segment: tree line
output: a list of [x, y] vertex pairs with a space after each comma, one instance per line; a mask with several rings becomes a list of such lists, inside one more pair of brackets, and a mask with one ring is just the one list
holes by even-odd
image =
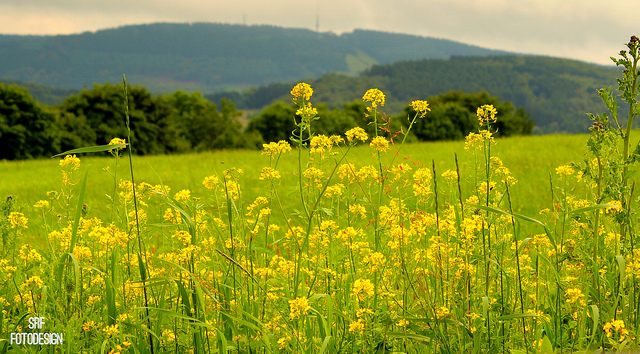
[[[154, 95], [142, 86], [129, 86], [128, 91], [129, 112], [134, 154], [149, 154], [183, 153], [222, 149], [258, 149], [266, 142], [288, 139], [294, 129], [296, 108], [293, 104], [279, 101], [269, 105], [243, 125], [240, 120], [242, 114], [231, 100], [223, 98], [216, 104], [206, 99], [198, 92], [190, 93], [179, 91], [163, 95]], [[106, 83], [71, 95], [60, 105], [47, 105], [37, 102], [24, 87], [0, 84], [0, 159], [14, 160], [51, 156], [59, 152], [81, 147], [107, 144], [113, 137], [127, 137], [125, 99], [123, 86]], [[533, 133], [533, 122], [527, 112], [484, 92], [470, 94], [454, 91], [428, 99], [433, 110], [426, 117], [415, 123], [410, 140], [427, 141], [461, 139], [469, 132], [478, 129], [474, 111], [482, 104], [493, 104], [499, 112], [498, 135], [504, 136]], [[337, 106], [317, 105], [319, 120], [314, 122], [313, 134], [341, 134], [355, 126], [361, 126], [373, 133], [365, 115], [365, 104], [359, 100]], [[405, 130], [408, 123], [407, 117], [414, 114], [408, 104], [400, 115], [385, 118], [389, 134]]]

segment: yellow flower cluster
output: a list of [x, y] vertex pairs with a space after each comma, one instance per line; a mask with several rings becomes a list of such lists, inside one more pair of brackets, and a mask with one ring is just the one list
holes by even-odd
[[282, 177], [281, 176], [280, 172], [273, 168], [269, 167], [263, 167], [259, 178], [261, 180], [272, 180], [279, 179]]
[[561, 175], [568, 176], [574, 174], [575, 171], [571, 166], [567, 165], [564, 165], [556, 167], [555, 171], [557, 175]]
[[298, 83], [290, 92], [293, 97], [293, 100], [296, 101], [301, 98], [304, 100], [309, 100], [313, 93], [313, 90], [309, 84], [305, 83]]
[[77, 259], [88, 259], [92, 257], [92, 252], [90, 248], [86, 246], [76, 245], [78, 246], [74, 246], [73, 252], [72, 252]]
[[605, 212], [610, 215], [612, 215], [620, 213], [623, 211], [621, 202], [617, 200], [612, 200], [607, 203], [607, 204], [614, 205], [611, 207], [607, 207], [605, 208]]
[[79, 168], [80, 164], [80, 159], [76, 157], [75, 153], [74, 155], [67, 155], [63, 158], [65, 159], [60, 160], [59, 165], [64, 168], [68, 167], [68, 168], [72, 170], [76, 170]]
[[368, 279], [363, 279], [359, 278], [354, 281], [352, 288], [352, 295], [362, 302], [366, 297], [370, 297], [374, 295], [374, 286], [372, 282]]
[[389, 142], [385, 137], [379, 136], [375, 136], [370, 143], [370, 147], [375, 149], [379, 152], [384, 152], [388, 150], [389, 150]]
[[120, 332], [119, 328], [119, 324], [113, 324], [115, 325], [105, 326], [103, 329], [103, 331], [107, 337], [113, 337], [117, 336]]
[[174, 195], [174, 199], [180, 202], [184, 202], [190, 199], [191, 197], [191, 191], [187, 189], [184, 189], [178, 192]]
[[37, 276], [32, 276], [26, 280], [22, 284], [23, 287], [32, 290], [38, 290], [42, 288], [44, 284], [43, 280], [39, 276], [35, 275]]
[[270, 155], [272, 159], [277, 155], [282, 154], [282, 153], [291, 151], [292, 149], [289, 143], [283, 140], [281, 140], [277, 142], [271, 142], [267, 144], [263, 144], [263, 148], [262, 155]]
[[45, 209], [49, 207], [50, 205], [49, 201], [45, 200], [39, 200], [34, 206], [34, 208], [40, 208]]
[[308, 302], [308, 299], [304, 297], [299, 297], [288, 301], [289, 303], [290, 311], [289, 318], [291, 321], [299, 317], [306, 315], [311, 308]]
[[311, 146], [310, 152], [311, 154], [318, 153], [322, 155], [325, 151], [330, 151], [334, 146], [344, 142], [344, 139], [341, 137], [336, 135], [328, 136], [323, 134], [312, 137], [310, 144], [310, 148]]
[[483, 105], [477, 109], [477, 116], [481, 127], [497, 121], [496, 114], [497, 116], [497, 111], [494, 107], [493, 105]]
[[325, 195], [327, 198], [331, 198], [335, 196], [341, 196], [344, 188], [344, 184], [337, 184], [329, 186], [328, 186], [325, 191]]
[[353, 128], [348, 130], [345, 134], [349, 142], [353, 142], [355, 139], [360, 140], [364, 142], [368, 139], [368, 135], [364, 129], [360, 127], [355, 127]]
[[25, 229], [28, 228], [28, 218], [24, 216], [24, 214], [20, 212], [10, 212], [7, 219], [8, 219], [11, 228], [15, 229], [16, 228], [21, 228]]
[[483, 147], [482, 143], [487, 140], [491, 144], [496, 143], [491, 132], [487, 130], [481, 130], [477, 133], [471, 132], [465, 137], [465, 150], [468, 151], [475, 147], [477, 149], [482, 149]]
[[565, 292], [566, 299], [566, 303], [573, 304], [577, 302], [582, 306], [586, 306], [586, 303], [584, 299], [585, 297], [581, 289], [577, 288], [568, 288]]
[[296, 115], [300, 116], [304, 118], [308, 119], [312, 117], [315, 117], [318, 113], [317, 109], [310, 104], [312, 103], [308, 103], [308, 104], [302, 106], [296, 111]]
[[20, 248], [19, 253], [19, 258], [25, 261], [25, 263], [33, 262], [37, 262], [42, 260], [42, 256], [29, 244], [25, 244]]
[[450, 312], [449, 308], [445, 306], [441, 306], [441, 307], [436, 308], [436, 316], [439, 320], [440, 319], [447, 317], [450, 313]]
[[419, 168], [413, 175], [414, 182], [413, 185], [413, 192], [414, 196], [425, 197], [429, 196], [432, 192], [431, 187], [432, 173], [430, 169], [426, 168]]
[[431, 110], [427, 101], [423, 100], [415, 100], [410, 103], [410, 105], [415, 112], [418, 113], [420, 118], [424, 117], [428, 111], [429, 112]]
[[371, 106], [375, 108], [379, 105], [384, 107], [385, 101], [385, 96], [383, 92], [378, 89], [374, 88], [366, 91], [366, 92], [363, 96], [363, 101], [366, 102], [371, 102]]
[[[118, 138], [114, 138], [107, 144], [110, 145], [115, 145], [126, 144], [126, 140], [124, 139]], [[112, 149], [108, 150], [112, 155], [117, 157], [119, 153], [119, 151], [124, 149], [127, 146], [123, 146], [115, 149]]]
[[219, 183], [219, 180], [217, 176], [213, 175], [211, 176], [205, 177], [205, 179], [203, 181], [203, 185], [206, 189], [210, 190], [214, 190]]
[[619, 339], [618, 337], [619, 342], [623, 342], [628, 335], [629, 337], [629, 333], [625, 326], [624, 320], [614, 320], [603, 325], [603, 330], [605, 331], [607, 338], [611, 338], [615, 332], [619, 333]]

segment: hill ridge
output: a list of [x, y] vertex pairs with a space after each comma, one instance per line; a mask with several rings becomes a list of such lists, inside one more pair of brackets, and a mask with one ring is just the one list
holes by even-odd
[[506, 53], [448, 40], [421, 36], [360, 29], [340, 34], [266, 25], [244, 25], [200, 22], [192, 23], [165, 23], [131, 25], [71, 35], [39, 36], [0, 35], [0, 78], [38, 83], [61, 88], [76, 89], [99, 83], [119, 81], [123, 72], [134, 82], [144, 86], [153, 92], [171, 92], [177, 89], [192, 91], [213, 92], [308, 78], [316, 78], [328, 72], [349, 72], [348, 55], [356, 56], [364, 52], [368, 58], [366, 67], [374, 62], [384, 64], [402, 60], [424, 58], [446, 58], [456, 55], [492, 55]]

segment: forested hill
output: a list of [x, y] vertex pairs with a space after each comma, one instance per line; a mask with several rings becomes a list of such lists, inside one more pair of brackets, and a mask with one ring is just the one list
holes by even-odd
[[401, 60], [473, 55], [477, 56], [503, 54], [499, 52], [447, 40], [403, 34], [358, 30], [340, 35], [327, 32], [269, 26], [254, 26], [208, 23], [179, 24], [173, 23], [158, 23], [146, 25], [135, 25], [71, 35], [33, 36], [0, 35], [0, 78], [30, 82], [68, 89], [91, 87], [94, 83], [119, 82], [124, 72], [130, 82], [144, 86], [153, 92], [172, 92], [178, 89], [205, 93], [316, 77], [329, 72], [357, 73], [376, 64], [386, 64]]
[[[446, 60], [439, 59], [404, 61], [386, 65], [377, 65], [355, 77], [335, 74], [328, 74], [309, 82], [315, 88], [312, 101], [336, 105], [361, 99], [362, 94], [370, 87], [380, 88], [388, 96], [385, 111], [394, 114], [400, 112], [406, 103], [416, 99], [423, 99], [454, 90], [470, 93], [484, 91], [503, 100], [509, 101], [531, 113], [536, 125], [535, 133], [585, 132], [590, 124], [586, 113], [601, 113], [604, 107], [597, 91], [604, 86], [617, 87], [616, 78], [621, 73], [614, 67], [607, 67], [571, 60], [547, 57], [505, 55], [488, 57], [456, 57]], [[248, 90], [242, 93], [230, 92], [205, 96], [214, 102], [226, 97], [232, 100], [241, 109], [258, 109], [278, 100], [289, 100], [289, 93], [292, 83], [275, 84]]]

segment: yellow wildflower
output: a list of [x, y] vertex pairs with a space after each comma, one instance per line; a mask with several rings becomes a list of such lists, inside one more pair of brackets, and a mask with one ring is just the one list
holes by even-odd
[[442, 176], [447, 182], [456, 181], [458, 177], [457, 171], [447, 170], [442, 174]]
[[34, 206], [34, 208], [48, 208], [50, 204], [49, 201], [45, 200], [39, 200]]
[[363, 101], [366, 102], [371, 102], [372, 107], [377, 107], [378, 105], [383, 106], [384, 106], [385, 102], [385, 96], [383, 92], [378, 89], [373, 88], [375, 89], [370, 89], [366, 91], [366, 92], [363, 96]]
[[307, 104], [302, 106], [296, 111], [296, 115], [303, 117], [314, 117], [316, 116], [318, 112], [316, 108], [311, 106], [311, 102]]
[[431, 110], [427, 101], [423, 100], [413, 100], [410, 105], [415, 112], [420, 114], [420, 118], [424, 117], [428, 111], [429, 112]]
[[413, 192], [414, 196], [418, 196], [425, 197], [429, 196], [432, 192], [431, 187], [432, 173], [429, 168], [419, 168], [413, 175], [414, 182], [413, 185]]
[[110, 326], [105, 326], [103, 329], [103, 331], [107, 337], [112, 337], [117, 335], [120, 333], [119, 328], [119, 324], [115, 324]]
[[276, 156], [273, 155], [278, 155], [282, 153], [291, 151], [291, 147], [289, 143], [283, 140], [281, 140], [277, 142], [271, 142], [267, 144], [263, 144], [263, 150], [261, 154], [264, 155], [270, 155], [272, 159]]
[[91, 258], [92, 256], [92, 252], [90, 248], [86, 246], [75, 246], [72, 253], [79, 259]]
[[378, 137], [374, 137], [370, 143], [370, 147], [375, 149], [380, 152], [384, 152], [388, 150], [389, 150], [389, 142], [386, 138], [381, 136], [376, 136]]
[[439, 319], [443, 318], [449, 315], [450, 313], [450, 309], [445, 306], [441, 306], [443, 307], [436, 308], [436, 317]]
[[42, 260], [42, 256], [29, 244], [25, 244], [20, 248], [19, 253], [19, 258], [23, 260], [27, 263], [35, 261], [40, 261]]
[[350, 322], [349, 328], [349, 332], [351, 332], [352, 333], [357, 331], [362, 332], [365, 330], [365, 326], [362, 320], [358, 320], [351, 323]]
[[575, 288], [568, 288], [565, 292], [566, 302], [570, 304], [573, 304], [577, 302], [582, 306], [586, 306], [586, 303], [584, 299], [585, 295], [583, 293], [581, 289]]
[[11, 212], [8, 216], [8, 220], [10, 225], [12, 229], [19, 228], [24, 228], [24, 229], [28, 228], [28, 218], [24, 216], [24, 214], [20, 212]]
[[76, 157], [75, 153], [74, 155], [66, 155], [59, 163], [61, 167], [65, 167], [70, 166], [70, 170], [75, 170], [79, 168], [80, 164], [80, 159]]
[[280, 179], [281, 176], [279, 171], [274, 168], [268, 167], [263, 167], [261, 172], [260, 170], [260, 180], [262, 181], [272, 179]]
[[562, 166], [558, 166], [555, 170], [557, 175], [563, 175], [568, 176], [574, 174], [575, 171], [574, 170], [571, 166], [567, 165], [563, 165]]
[[308, 299], [304, 297], [299, 297], [289, 301], [290, 312], [289, 317], [290, 320], [306, 315], [311, 308], [308, 302]]
[[344, 185], [342, 184], [334, 184], [336, 185], [328, 186], [325, 191], [325, 195], [327, 198], [331, 198], [335, 196], [341, 196]]
[[32, 276], [26, 280], [22, 283], [22, 287], [27, 288], [31, 290], [37, 290], [42, 288], [44, 284], [43, 280], [38, 276]]
[[313, 93], [313, 90], [309, 84], [305, 83], [298, 83], [290, 92], [293, 97], [293, 100], [296, 101], [300, 98], [304, 100], [309, 100]]
[[625, 324], [623, 320], [614, 320], [603, 325], [603, 329], [608, 337], [611, 338], [615, 332], [619, 332], [619, 342], [623, 342], [625, 340], [625, 336], [629, 336], [629, 332], [626, 329]]
[[217, 184], [218, 186], [219, 181], [218, 177], [214, 175], [206, 177], [205, 178], [203, 182], [204, 187], [208, 189], [209, 190], [214, 190], [216, 186]]
[[[107, 144], [110, 145], [115, 145], [126, 144], [126, 140], [119, 138], [114, 138]], [[126, 148], [126, 146], [122, 146], [115, 149], [112, 149], [108, 150], [112, 155], [117, 156], [118, 156], [119, 150]]]
[[364, 143], [367, 139], [368, 141], [368, 136], [366, 132], [363, 128], [359, 127], [355, 127], [353, 128], [348, 130], [345, 134], [349, 142], [353, 142], [356, 139], [360, 140]]
[[605, 208], [605, 212], [611, 215], [616, 214], [622, 212], [622, 205], [620, 201], [616, 200], [611, 200], [613, 201], [610, 201], [606, 204], [614, 205], [611, 207], [607, 207]]
[[372, 282], [368, 279], [361, 279], [359, 278], [354, 281], [352, 288], [352, 295], [359, 299], [357, 300], [362, 300], [368, 296], [373, 296], [374, 292], [374, 286]]
[[187, 189], [184, 189], [178, 192], [174, 195], [174, 199], [180, 202], [183, 202], [189, 200], [191, 196], [191, 191]]
[[91, 320], [91, 321], [84, 322], [82, 326], [83, 331], [88, 332], [90, 332], [97, 327], [97, 325], [95, 321]]
[[497, 116], [497, 111], [494, 107], [493, 105], [483, 105], [477, 109], [477, 116], [481, 127], [486, 124], [487, 125], [491, 123], [493, 123], [497, 121], [496, 114]]

